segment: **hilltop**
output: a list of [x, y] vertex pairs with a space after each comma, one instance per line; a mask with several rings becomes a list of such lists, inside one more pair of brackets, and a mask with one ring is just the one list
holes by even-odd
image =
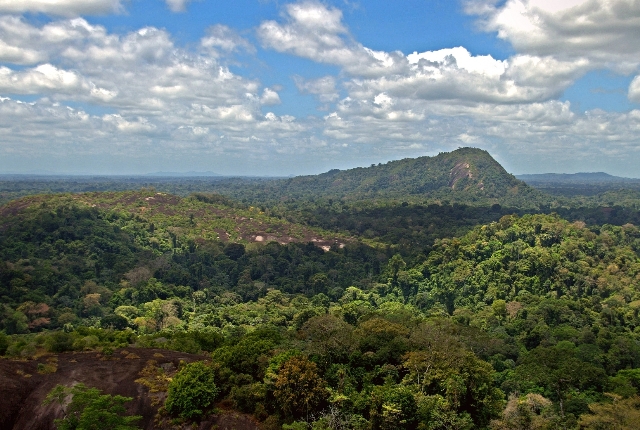
[[474, 148], [461, 148], [454, 151], [430, 157], [409, 158], [376, 165], [345, 170], [334, 169], [322, 174], [267, 181], [223, 180], [211, 184], [216, 192], [254, 203], [265, 204], [312, 198], [341, 199], [347, 201], [382, 200], [396, 199], [408, 201], [441, 203], [452, 202], [480, 205], [497, 204], [522, 207], [534, 207], [550, 199], [510, 174], [486, 151]]

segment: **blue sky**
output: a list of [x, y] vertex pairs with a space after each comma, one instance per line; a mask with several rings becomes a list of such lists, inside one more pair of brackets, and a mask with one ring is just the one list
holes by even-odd
[[464, 145], [486, 149], [512, 173], [602, 171], [621, 176], [640, 177], [640, 34], [640, 3], [630, 0], [510, 0], [300, 1], [240, 0], [232, 2], [165, 0], [0, 0], [0, 173], [52, 172], [57, 173], [133, 174], [162, 171], [212, 171], [227, 175], [276, 175], [309, 174], [453, 150]]

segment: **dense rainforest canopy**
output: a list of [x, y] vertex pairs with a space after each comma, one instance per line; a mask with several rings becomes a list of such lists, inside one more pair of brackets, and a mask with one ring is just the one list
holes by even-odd
[[[590, 208], [558, 207], [554, 213], [492, 204], [379, 201], [356, 203], [320, 195], [296, 208], [279, 203], [254, 206], [215, 194], [193, 194], [186, 198], [146, 189], [138, 191], [40, 195], [13, 200], [0, 208], [0, 354], [9, 359], [37, 359], [45, 352], [96, 351], [106, 360], [119, 348], [159, 348], [203, 355], [203, 360], [172, 369], [150, 360], [135, 382], [159, 396], [157, 418], [166, 425], [185, 425], [226, 407], [252, 416], [264, 428], [307, 429], [453, 429], [634, 428], [640, 405], [640, 234], [635, 203]], [[122, 421], [124, 400], [83, 387], [77, 400], [88, 397], [76, 417], [93, 410], [95, 400], [110, 403]], [[37, 371], [55, 372], [55, 361], [41, 361]], [[471, 167], [465, 181], [480, 176]], [[491, 177], [480, 179], [491, 190]], [[512, 176], [509, 185], [520, 187]]]

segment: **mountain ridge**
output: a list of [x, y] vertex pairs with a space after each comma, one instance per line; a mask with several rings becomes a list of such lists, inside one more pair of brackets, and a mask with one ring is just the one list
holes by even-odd
[[615, 176], [604, 172], [579, 172], [574, 174], [560, 173], [526, 174], [520, 175], [514, 175], [519, 179], [525, 182], [532, 182], [559, 183], [594, 184], [603, 183], [640, 183], [640, 179]]

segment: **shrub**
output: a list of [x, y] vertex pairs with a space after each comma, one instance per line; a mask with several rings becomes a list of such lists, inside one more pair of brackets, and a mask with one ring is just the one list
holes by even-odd
[[0, 356], [4, 355], [8, 349], [9, 343], [8, 339], [4, 332], [0, 331]]
[[72, 334], [61, 331], [53, 333], [46, 341], [47, 351], [58, 353], [73, 350], [74, 338]]
[[60, 430], [110, 430], [114, 429], [121, 430], [131, 430], [140, 429], [133, 423], [143, 418], [139, 416], [127, 416], [124, 404], [133, 399], [129, 397], [107, 395], [95, 388], [90, 388], [81, 383], [71, 387], [66, 387], [58, 385], [51, 390], [43, 403], [48, 404], [58, 402], [63, 412], [64, 418], [55, 420], [56, 427]]
[[202, 415], [205, 409], [211, 405], [215, 399], [219, 391], [215, 384], [215, 372], [213, 368], [203, 362], [194, 362], [183, 366], [175, 376], [169, 385], [167, 399], [165, 403], [165, 408], [169, 413], [176, 414], [184, 418], [193, 418]]

